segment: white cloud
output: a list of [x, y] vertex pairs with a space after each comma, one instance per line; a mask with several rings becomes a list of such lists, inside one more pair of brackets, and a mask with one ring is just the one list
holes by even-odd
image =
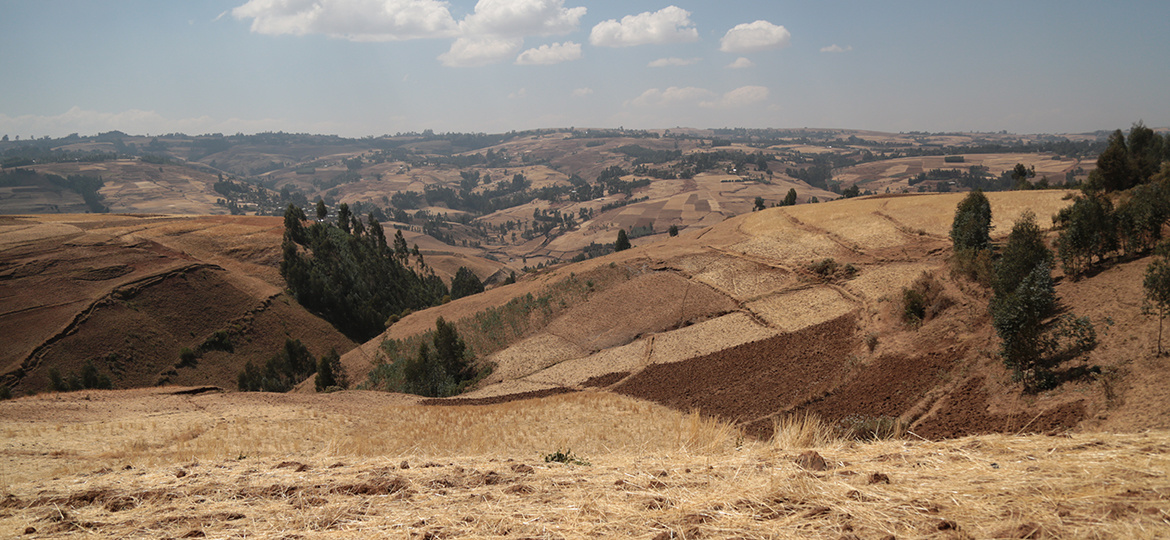
[[474, 9], [474, 13], [466, 17], [460, 26], [465, 35], [480, 35], [485, 34], [518, 37], [534, 35], [544, 36], [565, 34], [576, 30], [580, 19], [587, 11], [585, 7], [564, 8], [564, 0], [479, 0]]
[[508, 94], [508, 99], [522, 99], [527, 97], [527, 92], [526, 88], [521, 88], [514, 92]]
[[479, 37], [461, 37], [452, 44], [449, 50], [438, 57], [442, 64], [449, 67], [470, 67], [486, 65], [503, 61], [513, 56], [521, 48], [524, 38]]
[[590, 36], [590, 43], [595, 46], [622, 47], [649, 44], [658, 44], [697, 41], [698, 32], [689, 18], [690, 12], [672, 5], [655, 12], [646, 12], [636, 15], [629, 15], [622, 18], [620, 22], [614, 19], [606, 20], [594, 26]]
[[832, 45], [820, 48], [820, 52], [825, 53], [840, 53], [852, 51], [852, 46], [841, 47], [836, 44], [832, 44]]
[[251, 32], [270, 35], [298, 35], [319, 34], [352, 41], [390, 41], [455, 36], [457, 31], [457, 24], [448, 10], [446, 2], [435, 0], [251, 0], [233, 9], [231, 14], [237, 19], [252, 19]]
[[768, 88], [761, 86], [745, 86], [730, 91], [722, 95], [717, 100], [700, 102], [700, 106], [708, 108], [736, 108], [763, 102], [768, 98], [770, 92]]
[[732, 53], [745, 53], [756, 52], [772, 48], [784, 48], [790, 43], [790, 32], [784, 27], [762, 20], [758, 20], [751, 23], [745, 23], [737, 25], [728, 31], [721, 40], [720, 51]]
[[727, 65], [727, 68], [734, 69], [741, 69], [754, 67], [755, 65], [751, 60], [745, 57], [739, 57], [734, 61]]
[[555, 43], [549, 45], [544, 45], [524, 51], [517, 57], [515, 63], [521, 65], [546, 65], [581, 59], [582, 55], [581, 45], [573, 42]]
[[594, 94], [594, 89], [587, 87], [582, 87], [584, 88], [579, 88], [572, 91], [572, 96], [581, 98]]
[[649, 62], [648, 67], [672, 67], [687, 66], [695, 64], [701, 61], [701, 58], [696, 57], [687, 59], [674, 57], [670, 57], [666, 58], [661, 58]]
[[670, 87], [664, 90], [653, 88], [647, 90], [637, 97], [626, 103], [640, 107], [660, 107], [683, 103], [694, 102], [713, 97], [714, 93], [705, 89], [694, 87]]

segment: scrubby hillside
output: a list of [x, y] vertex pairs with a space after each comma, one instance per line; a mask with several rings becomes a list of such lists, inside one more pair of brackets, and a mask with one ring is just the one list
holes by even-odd
[[[411, 315], [390, 328], [383, 339], [404, 341], [432, 327], [436, 316], [457, 322], [467, 339], [497, 368], [468, 399], [528, 392], [546, 393], [597, 387], [687, 410], [695, 409], [739, 423], [752, 433], [767, 436], [775, 419], [797, 412], [813, 412], [835, 423], [864, 425], [899, 422], [921, 437], [938, 438], [977, 433], [1030, 431], [1049, 432], [1090, 426], [1103, 429], [1166, 426], [1170, 396], [1147, 382], [1169, 374], [1165, 363], [1153, 358], [1155, 320], [1140, 315], [1140, 275], [1146, 261], [1129, 261], [1081, 281], [1061, 280], [1057, 290], [1063, 311], [1089, 316], [1099, 333], [1098, 349], [1060, 368], [1063, 382], [1055, 391], [1025, 395], [998, 358], [987, 306], [990, 293], [978, 285], [951, 275], [949, 229], [960, 194], [868, 198], [772, 209], [739, 216], [705, 230], [549, 272], [532, 279]], [[991, 192], [994, 236], [1001, 238], [1026, 210], [1045, 219], [1069, 204], [1067, 191]], [[921, 279], [937, 292], [926, 320], [910, 324], [903, 319], [902, 293]], [[394, 356], [377, 339], [342, 358], [355, 374]], [[485, 342], [480, 336], [499, 316], [523, 326], [507, 343]], [[508, 300], [530, 294], [541, 308], [535, 311], [499, 310]]]
[[[248, 360], [261, 364], [291, 339], [301, 339], [315, 355], [349, 350], [354, 344], [285, 295], [277, 269], [282, 228], [280, 218], [92, 215], [0, 217], [0, 331], [5, 337], [0, 346], [0, 377], [14, 394], [49, 390], [53, 371], [65, 379], [80, 373], [90, 363], [117, 388], [173, 383], [235, 387], [236, 374]], [[185, 361], [179, 357], [185, 347], [199, 357]]]

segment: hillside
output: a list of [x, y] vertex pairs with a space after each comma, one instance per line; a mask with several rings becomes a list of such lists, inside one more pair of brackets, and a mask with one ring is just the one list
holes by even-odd
[[[749, 432], [767, 438], [774, 420], [795, 412], [813, 412], [832, 422], [865, 422], [897, 419], [922, 437], [933, 438], [1000, 432], [1169, 427], [1170, 395], [1149, 382], [1170, 374], [1153, 355], [1156, 320], [1140, 315], [1140, 279], [1146, 260], [1123, 262], [1081, 281], [1061, 280], [1056, 290], [1064, 311], [1087, 316], [1097, 326], [1100, 345], [1087, 356], [1061, 368], [1066, 381], [1056, 391], [1024, 396], [995, 355], [997, 345], [987, 312], [988, 292], [949, 273], [949, 226], [961, 194], [866, 198], [764, 210], [735, 217], [705, 230], [540, 274], [535, 278], [417, 313], [392, 326], [382, 339], [406, 340], [433, 327], [436, 316], [457, 322], [471, 344], [497, 367], [477, 390], [457, 398], [471, 404], [503, 400], [512, 394], [542, 395], [597, 387], [685, 410], [699, 410], [739, 424]], [[1065, 191], [990, 193], [996, 233], [1002, 237], [1025, 210], [1035, 212], [1043, 220], [1068, 204]], [[527, 294], [549, 299], [549, 308], [511, 320], [526, 328], [505, 344], [480, 338], [485, 310]], [[945, 291], [938, 314], [917, 327], [902, 323], [899, 309], [902, 289], [926, 273]], [[378, 338], [342, 357], [352, 374], [362, 374], [388, 358]]]
[[[349, 350], [354, 344], [287, 296], [278, 271], [282, 225], [278, 217], [84, 215], [0, 216], [0, 331], [6, 336], [0, 349], [0, 372], [4, 384], [18, 393], [48, 390], [50, 368], [67, 377], [78, 372], [90, 361], [119, 388], [170, 383], [235, 387], [236, 374], [248, 360], [260, 365], [281, 348], [286, 338], [302, 340], [314, 355]], [[222, 331], [233, 350], [209, 349], [195, 365], [180, 365], [179, 355], [182, 348], [196, 349]]]

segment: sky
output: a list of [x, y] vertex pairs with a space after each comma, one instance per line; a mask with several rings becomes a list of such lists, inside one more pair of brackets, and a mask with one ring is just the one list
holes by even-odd
[[277, 0], [0, 0], [0, 134], [27, 137], [90, 135], [117, 129], [131, 134], [298, 132], [361, 137], [416, 131], [497, 133], [515, 130], [574, 127], [624, 128], [844, 128], [886, 131], [1007, 131], [1017, 133], [1075, 133], [1128, 127], [1141, 119], [1149, 127], [1170, 127], [1170, 1], [1120, 2], [993, 0], [966, 1], [602, 0]]

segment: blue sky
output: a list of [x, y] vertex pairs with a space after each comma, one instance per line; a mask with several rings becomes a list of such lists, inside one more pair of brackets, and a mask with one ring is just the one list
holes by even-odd
[[813, 127], [911, 131], [992, 131], [1068, 133], [1127, 127], [1138, 119], [1153, 127], [1170, 127], [1169, 2], [988, 1], [968, 2], [781, 1], [509, 0], [245, 0], [190, 2], [71, 0], [0, 0], [0, 134], [41, 137], [118, 130], [134, 133], [249, 133], [276, 130], [362, 136], [421, 130], [494, 132], [549, 127]]

